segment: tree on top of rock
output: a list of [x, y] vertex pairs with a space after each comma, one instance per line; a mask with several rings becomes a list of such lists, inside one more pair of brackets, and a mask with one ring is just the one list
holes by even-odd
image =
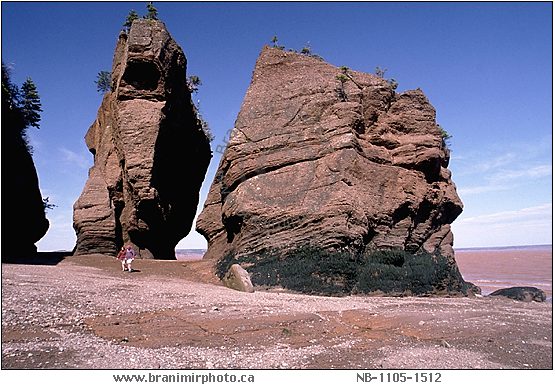
[[[147, 6], [147, 14], [141, 17], [144, 19], [151, 20], [158, 20], [158, 11], [154, 6], [152, 2], [148, 2], [146, 8]], [[130, 11], [126, 18], [125, 22], [123, 26], [128, 33], [134, 21], [140, 18], [138, 14], [135, 10], [130, 10]]]
[[41, 119], [40, 112], [42, 112], [40, 98], [38, 93], [37, 88], [32, 79], [28, 77], [21, 87], [21, 92], [20, 107], [24, 117], [27, 126], [33, 126], [40, 129], [39, 123]]
[[278, 38], [275, 34], [271, 40], [272, 44], [273, 47], [282, 50], [286, 49], [285, 48], [284, 46], [280, 46], [278, 43]]
[[[39, 123], [41, 119], [42, 106], [36, 85], [29, 76], [23, 84], [20, 89], [11, 82], [9, 69], [2, 63], [1, 69], [2, 99], [2, 113], [3, 133], [7, 133], [8, 142], [22, 148], [31, 156], [33, 148], [29, 143], [27, 135], [27, 129], [32, 126], [40, 129]], [[49, 197], [43, 199], [44, 209], [52, 209], [57, 206], [49, 202]]]
[[156, 8], [154, 6], [152, 2], [149, 2], [147, 5], [147, 10], [148, 12], [146, 16], [145, 15], [145, 19], [154, 20], [158, 20], [158, 12]]
[[127, 14], [126, 20], [123, 26], [127, 29], [128, 32], [131, 27], [133, 22], [133, 21], [139, 19], [139, 15], [138, 14], [135, 10], [131, 10], [128, 15]]
[[[385, 79], [385, 74], [387, 71], [386, 67], [382, 69], [382, 68], [378, 66], [375, 68], [375, 72], [376, 76], [381, 77], [379, 78]], [[398, 86], [398, 85], [397, 81], [393, 78], [388, 78], [390, 79], [386, 79], [387, 81], [391, 86], [393, 90], [396, 90]]]
[[1, 70], [2, 99], [2, 114], [4, 117], [12, 111], [15, 111], [17, 108], [17, 96], [19, 92], [18, 87], [11, 82], [10, 77], [10, 71], [2, 61]]
[[39, 128], [39, 123], [41, 119], [40, 113], [42, 112], [40, 97], [35, 84], [31, 78], [27, 78], [20, 90], [16, 85], [11, 82], [9, 70], [2, 62], [2, 116], [3, 126], [15, 133], [20, 137], [30, 154], [32, 149], [28, 142], [26, 134], [26, 129], [31, 126]]

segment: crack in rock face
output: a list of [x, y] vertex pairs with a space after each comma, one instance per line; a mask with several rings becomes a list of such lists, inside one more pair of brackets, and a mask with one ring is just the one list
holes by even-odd
[[461, 212], [463, 207], [448, 169], [449, 153], [435, 119], [435, 110], [420, 89], [397, 94], [385, 78], [333, 66], [315, 58], [274, 48], [265, 47], [258, 58], [252, 79], [202, 212], [197, 221], [197, 230], [209, 241], [205, 258], [219, 260], [228, 254], [241, 255], [260, 255], [269, 250], [291, 250], [309, 244], [328, 250], [348, 250], [358, 253], [386, 249], [400, 249], [410, 252], [440, 253], [454, 262], [453, 241], [450, 225]]
[[141, 19], [134, 21], [128, 33], [121, 32], [116, 48], [113, 62], [111, 91], [105, 94], [96, 119], [88, 131], [85, 138], [88, 147], [94, 157], [94, 163], [83, 191], [74, 206], [74, 226], [77, 236], [75, 255], [97, 253], [115, 255], [122, 245], [131, 244], [142, 258], [175, 259], [175, 245], [190, 232], [199, 198], [199, 191], [211, 157], [209, 141], [203, 130], [186, 82], [186, 59], [182, 50], [172, 38], [162, 22]]

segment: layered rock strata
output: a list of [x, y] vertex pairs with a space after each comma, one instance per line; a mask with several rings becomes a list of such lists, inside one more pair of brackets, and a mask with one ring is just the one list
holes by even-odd
[[260, 55], [228, 145], [222, 158], [203, 210], [197, 221], [197, 230], [209, 241], [205, 258], [217, 260], [227, 254], [244, 255], [262, 254], [268, 250], [290, 250], [309, 244], [328, 250], [349, 250], [358, 253], [384, 249], [401, 249], [416, 253], [422, 251], [442, 253], [454, 263], [453, 238], [450, 225], [462, 211], [463, 205], [458, 196], [448, 168], [449, 154], [433, 107], [420, 89], [396, 93], [391, 82], [377, 76], [331, 65], [317, 58], [265, 47]]
[[111, 75], [111, 91], [105, 94], [96, 119], [86, 134], [86, 143], [94, 158], [94, 163], [83, 191], [74, 206], [74, 227], [77, 235], [76, 254], [100, 253], [113, 255], [123, 243], [132, 243], [141, 258], [175, 259], [174, 245], [190, 231], [198, 202], [200, 188], [211, 157], [209, 141], [203, 129], [187, 85], [185, 54], [172, 38], [162, 22], [151, 20], [136, 20], [128, 32], [121, 32], [116, 47]]

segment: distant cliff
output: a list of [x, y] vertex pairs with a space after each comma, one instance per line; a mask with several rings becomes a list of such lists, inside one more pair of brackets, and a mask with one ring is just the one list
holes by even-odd
[[200, 187], [205, 175], [211, 156], [209, 141], [203, 130], [186, 82], [186, 57], [160, 21], [140, 19], [134, 21], [128, 33], [121, 32], [116, 48], [113, 62], [111, 91], [106, 94], [99, 109], [97, 118], [86, 134], [86, 143], [94, 157], [94, 163], [83, 191], [74, 206], [74, 226], [77, 235], [76, 254], [100, 253], [113, 255], [125, 242], [134, 245], [141, 258], [175, 259], [175, 246], [190, 230], [198, 202]]
[[461, 280], [455, 265], [451, 224], [463, 209], [448, 169], [449, 152], [444, 143], [442, 130], [435, 121], [435, 110], [420, 89], [397, 94], [391, 83], [380, 77], [334, 66], [314, 57], [266, 47], [260, 55], [228, 145], [223, 156], [203, 210], [197, 221], [197, 229], [208, 241], [207, 258], [221, 261], [224, 257], [252, 256], [251, 265], [264, 264], [265, 254], [279, 250], [295, 259], [294, 250], [308, 245], [329, 251], [347, 251], [356, 256], [378, 250], [401, 250], [411, 254], [421, 253], [442, 254], [453, 268], [455, 281]]

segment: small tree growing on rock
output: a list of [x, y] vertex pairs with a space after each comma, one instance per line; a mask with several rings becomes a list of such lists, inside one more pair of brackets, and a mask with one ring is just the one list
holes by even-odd
[[58, 206], [52, 203], [50, 203], [49, 198], [50, 197], [46, 197], [42, 199], [45, 212], [47, 210], [52, 210]]
[[302, 55], [311, 56], [311, 52], [312, 53], [310, 45], [307, 42], [307, 45], [302, 48], [300, 52]]
[[448, 147], [450, 143], [449, 144], [449, 140], [453, 137], [439, 124], [437, 125], [440, 131], [442, 139], [442, 142], [444, 147]]
[[336, 76], [336, 78], [339, 82], [339, 83], [335, 90], [338, 97], [342, 102], [346, 102], [348, 99], [345, 89], [345, 83], [350, 79], [344, 74], [340, 74]]
[[197, 93], [199, 89], [199, 86], [202, 85], [202, 82], [200, 78], [196, 75], [192, 75], [187, 78], [187, 85], [191, 93]]
[[391, 86], [393, 90], [396, 90], [398, 86], [398, 82], [393, 78], [389, 78], [391, 79], [387, 79], [388, 82]]
[[[206, 120], [205, 120], [200, 112], [200, 100], [194, 106], [198, 121], [200, 122], [202, 129], [211, 143], [214, 139], [214, 136]], [[199, 76], [196, 75], [192, 75], [187, 78], [187, 86], [192, 94], [196, 94], [199, 90], [200, 85], [202, 85], [202, 82]]]
[[40, 97], [36, 86], [30, 77], [22, 84], [21, 89], [10, 80], [10, 69], [2, 62], [1, 70], [2, 74], [2, 111], [3, 135], [5, 134], [9, 137], [14, 138], [16, 143], [20, 143], [31, 156], [33, 151], [27, 136], [27, 129], [32, 126], [40, 129], [39, 123], [41, 119], [40, 113], [43, 111], [41, 105]]
[[29, 126], [33, 126], [40, 129], [39, 124], [41, 118], [40, 114], [42, 111], [40, 99], [36, 86], [31, 78], [27, 78], [25, 82], [23, 83], [21, 88], [20, 109], [23, 114], [25, 122]]
[[145, 15], [145, 19], [154, 20], [158, 20], [158, 12], [156, 8], [154, 6], [152, 2], [149, 2], [147, 5], [147, 10], [148, 12], [146, 16]]
[[339, 82], [339, 83], [335, 90], [338, 97], [342, 102], [346, 102], [348, 99], [347, 94], [345, 90], [345, 83], [351, 79], [348, 73], [349, 69], [349, 68], [345, 66], [341, 66], [340, 69], [341, 73], [336, 76], [336, 80], [340, 81]]
[[377, 66], [375, 69], [375, 74], [379, 77], [386, 80], [391, 86], [393, 90], [396, 90], [398, 86], [398, 82], [393, 78], [385, 79], [385, 74], [387, 71], [386, 67], [382, 69], [381, 67]]
[[105, 93], [111, 90], [111, 73], [108, 71], [100, 71], [97, 75], [97, 80], [95, 80], [95, 84], [97, 85], [97, 91], [104, 94]]
[[375, 68], [375, 72], [376, 76], [377, 76], [383, 79], [385, 76], [385, 72], [386, 74], [387, 70], [386, 68], [382, 68], [378, 66]]
[[138, 14], [135, 10], [131, 10], [128, 15], [127, 14], [126, 20], [123, 26], [125, 27], [128, 32], [131, 27], [133, 22], [133, 21], [139, 19], [139, 15]]
[[273, 49], [274, 48], [278, 48], [276, 49], [284, 50], [285, 48], [284, 46], [280, 46], [278, 43], [278, 38], [275, 34], [271, 40]]

